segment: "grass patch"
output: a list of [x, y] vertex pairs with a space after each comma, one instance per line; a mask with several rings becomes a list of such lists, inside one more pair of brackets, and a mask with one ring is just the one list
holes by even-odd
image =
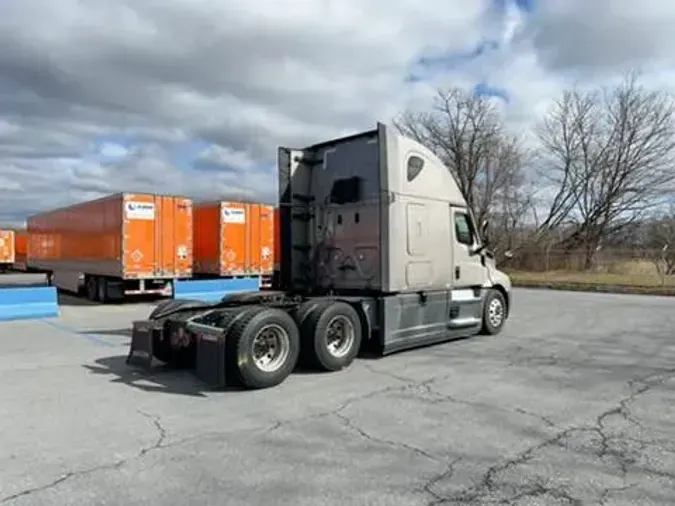
[[675, 295], [675, 276], [666, 276], [665, 285], [659, 276], [636, 269], [628, 269], [621, 269], [622, 272], [586, 272], [564, 271], [533, 272], [513, 271], [508, 272], [514, 286], [538, 288], [584, 291], [593, 291], [615, 293], [626, 293], [668, 295]]

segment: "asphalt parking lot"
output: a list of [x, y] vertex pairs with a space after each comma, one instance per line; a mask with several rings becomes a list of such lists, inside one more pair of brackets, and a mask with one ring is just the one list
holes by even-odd
[[315, 506], [324, 504], [367, 505], [510, 504], [673, 504], [675, 492], [675, 298], [515, 290], [515, 309], [506, 331], [496, 338], [481, 337], [402, 353], [379, 360], [359, 359], [349, 370], [331, 374], [296, 373], [278, 387], [258, 392], [211, 391], [186, 372], [159, 370], [149, 375], [125, 366], [130, 321], [148, 316], [150, 303], [113, 306], [81, 305], [65, 298], [60, 319], [0, 324], [0, 505], [42, 505], [272, 505]]

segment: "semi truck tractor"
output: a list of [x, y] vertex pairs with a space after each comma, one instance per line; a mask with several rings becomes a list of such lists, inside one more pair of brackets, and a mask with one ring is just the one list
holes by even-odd
[[511, 284], [507, 275], [497, 269], [487, 242], [487, 223], [478, 226], [450, 170], [429, 149], [380, 122], [375, 129], [301, 149], [278, 148], [280, 272], [271, 289], [232, 295], [213, 305], [191, 300], [170, 300], [159, 303], [146, 320], [133, 322], [131, 349], [126, 362], [151, 364], [153, 357], [179, 367], [194, 368], [199, 378], [215, 386], [234, 383], [247, 388], [266, 388], [281, 384], [300, 362], [328, 372], [347, 368], [365, 345], [382, 355], [477, 334], [495, 335], [501, 331], [511, 311]]

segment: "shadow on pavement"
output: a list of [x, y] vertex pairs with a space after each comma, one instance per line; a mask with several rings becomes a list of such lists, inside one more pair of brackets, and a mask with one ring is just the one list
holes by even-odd
[[215, 392], [235, 392], [246, 391], [238, 387], [213, 388], [201, 382], [187, 370], [177, 370], [164, 365], [153, 365], [152, 369], [148, 370], [141, 367], [126, 364], [126, 355], [99, 358], [92, 364], [82, 364], [85, 368], [89, 370], [91, 374], [111, 376], [111, 383], [121, 383], [140, 390], [150, 392], [156, 392], [197, 397], [207, 397], [206, 393]]
[[88, 334], [105, 336], [126, 337], [131, 337], [132, 330], [129, 326], [124, 328], [115, 329], [91, 330], [86, 330], [78, 331], [78, 333], [83, 334]]

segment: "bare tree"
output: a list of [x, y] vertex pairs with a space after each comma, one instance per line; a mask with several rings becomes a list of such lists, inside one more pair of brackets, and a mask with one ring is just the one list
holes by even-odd
[[661, 278], [663, 285], [667, 276], [675, 275], [675, 206], [671, 205], [669, 212], [663, 214], [655, 217], [646, 224], [644, 234], [643, 244], [656, 268]]
[[594, 255], [604, 236], [637, 219], [645, 211], [660, 203], [664, 186], [675, 181], [675, 101], [664, 92], [647, 90], [638, 84], [636, 74], [630, 73], [621, 84], [604, 93], [575, 90], [567, 90], [542, 123], [540, 128], [542, 177], [554, 190], [548, 213], [540, 227], [551, 230], [570, 218], [576, 223], [575, 231], [566, 238], [565, 245], [568, 249], [583, 248], [586, 254], [586, 267], [590, 266]]
[[515, 188], [523, 181], [520, 177], [524, 153], [518, 140], [505, 134], [497, 109], [489, 99], [479, 97], [459, 88], [438, 90], [430, 112], [405, 112], [394, 123], [402, 133], [418, 141], [434, 152], [453, 172], [461, 190], [479, 222], [490, 214], [498, 200], [504, 205], [508, 200], [511, 219], [516, 217]]

